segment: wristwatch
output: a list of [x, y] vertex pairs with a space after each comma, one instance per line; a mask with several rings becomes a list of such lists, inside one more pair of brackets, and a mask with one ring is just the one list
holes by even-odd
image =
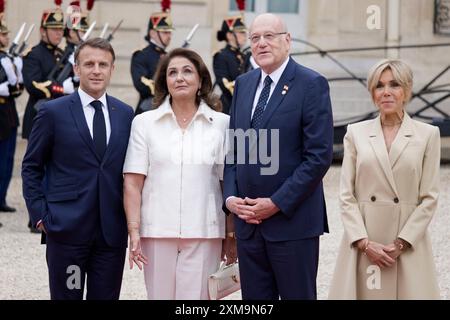
[[226, 237], [229, 238], [236, 239], [235, 232], [227, 232]]

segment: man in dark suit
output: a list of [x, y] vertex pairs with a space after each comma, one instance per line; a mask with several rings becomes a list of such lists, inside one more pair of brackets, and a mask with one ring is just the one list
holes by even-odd
[[122, 169], [127, 147], [133, 112], [131, 107], [105, 93], [114, 67], [114, 50], [106, 39], [94, 38], [81, 44], [75, 54], [75, 73], [80, 79], [80, 88], [73, 94], [47, 102], [40, 109], [35, 120], [22, 166], [23, 193], [33, 224], [46, 234], [47, 249], [46, 254], [49, 273], [51, 299], [82, 299], [87, 276], [87, 299], [119, 299], [127, 240], [127, 229], [122, 199], [123, 178]]
[[[61, 60], [63, 52], [58, 46], [62, 40], [64, 25], [64, 14], [60, 7], [44, 10], [41, 18], [40, 35], [41, 39], [39, 43], [24, 54], [23, 65], [23, 72], [24, 84], [29, 96], [23, 118], [22, 139], [28, 139], [30, 134], [36, 113], [37, 107], [41, 102], [63, 96], [64, 90], [62, 85], [57, 83], [55, 80], [61, 70]], [[41, 233], [31, 223], [31, 217], [28, 223], [28, 227], [32, 233]]]
[[147, 34], [144, 39], [149, 42], [148, 46], [140, 50], [134, 52], [131, 59], [131, 66], [130, 70], [134, 86], [139, 93], [139, 101], [135, 111], [136, 115], [151, 109], [151, 105], [154, 94], [154, 83], [153, 78], [158, 64], [160, 60], [166, 53], [165, 49], [168, 47], [171, 41], [173, 28], [171, 16], [167, 11], [151, 14], [148, 25]]
[[[230, 128], [234, 130], [234, 151], [227, 158], [224, 180], [224, 197], [227, 211], [235, 214], [235, 228], [237, 240], [243, 299], [316, 299], [316, 280], [319, 250], [319, 236], [328, 230], [322, 179], [331, 164], [333, 123], [328, 83], [324, 77], [313, 71], [298, 64], [289, 57], [290, 36], [283, 21], [273, 14], [262, 14], [255, 19], [250, 29], [252, 54], [260, 68], [238, 77], [236, 81], [231, 111]], [[269, 168], [264, 153], [266, 149], [272, 160]], [[242, 145], [242, 134], [248, 134]], [[249, 142], [247, 137], [257, 136]]]

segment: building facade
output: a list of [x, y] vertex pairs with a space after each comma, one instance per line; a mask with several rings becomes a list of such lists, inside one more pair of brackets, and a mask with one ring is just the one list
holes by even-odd
[[[406, 60], [413, 68], [415, 76], [415, 90], [419, 90], [449, 65], [450, 46], [436, 47], [342, 52], [330, 53], [330, 57], [317, 54], [303, 54], [311, 51], [336, 49], [393, 46], [401, 45], [450, 43], [450, 26], [446, 13], [450, 6], [450, 0], [263, 0], [246, 0], [245, 21], [249, 25], [256, 15], [266, 12], [275, 12], [283, 17], [293, 38], [309, 42], [307, 44], [294, 40], [292, 51], [296, 60], [321, 72], [329, 79], [334, 78], [350, 77], [344, 67], [357, 77], [365, 78], [368, 70], [377, 60], [387, 57], [398, 57]], [[117, 53], [116, 69], [112, 81], [111, 93], [134, 106], [138, 100], [138, 96], [132, 85], [130, 74], [130, 57], [134, 50], [145, 46], [145, 35], [149, 16], [152, 12], [160, 10], [160, 1], [150, 0], [96, 0], [90, 15], [90, 21], [97, 21], [93, 35], [99, 35], [106, 22], [110, 26], [109, 31], [123, 18], [123, 24], [115, 35], [112, 43]], [[215, 36], [224, 16], [228, 14], [239, 14], [234, 0], [223, 1], [205, 0], [173, 0], [171, 7], [171, 11], [175, 28], [170, 49], [181, 45], [195, 23], [201, 24], [191, 42], [191, 48], [199, 52], [210, 67], [213, 53], [224, 45], [216, 41]], [[331, 81], [331, 89], [335, 119], [341, 119], [373, 110], [369, 95], [362, 84], [357, 81]], [[11, 39], [22, 22], [39, 24], [41, 14], [43, 10], [54, 6], [53, 0], [7, 0], [6, 17], [12, 30]], [[450, 83], [450, 77], [446, 72], [435, 84]], [[36, 28], [30, 40], [31, 45], [35, 45], [40, 37]], [[425, 104], [418, 98], [410, 107], [419, 109]], [[19, 112], [23, 111], [26, 94], [18, 101]], [[63, 9], [67, 8], [70, 1], [66, 0], [61, 4]], [[444, 102], [443, 109], [449, 109], [450, 101]], [[430, 94], [428, 99], [437, 99], [438, 95]], [[86, 0], [81, 0], [82, 9], [86, 7]]]

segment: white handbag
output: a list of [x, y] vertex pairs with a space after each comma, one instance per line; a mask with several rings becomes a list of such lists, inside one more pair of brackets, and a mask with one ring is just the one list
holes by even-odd
[[226, 266], [225, 263], [222, 263], [218, 271], [210, 275], [208, 279], [208, 285], [209, 295], [211, 300], [218, 300], [223, 298], [227, 296], [236, 291], [240, 290], [240, 284], [239, 267], [237, 261], [236, 263]]

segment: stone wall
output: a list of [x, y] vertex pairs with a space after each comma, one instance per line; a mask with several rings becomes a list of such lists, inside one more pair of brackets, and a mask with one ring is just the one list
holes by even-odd
[[[300, 0], [300, 13], [283, 15], [293, 36], [303, 38], [325, 49], [377, 46], [401, 44], [436, 43], [450, 42], [450, 37], [433, 34], [434, 0], [417, 0], [399, 1], [399, 10], [394, 17], [399, 26], [399, 38], [387, 41], [389, 0]], [[144, 37], [150, 12], [160, 10], [160, 1], [150, 0], [97, 0], [90, 15], [92, 21], [98, 21], [94, 34], [98, 35], [106, 22], [113, 27], [120, 19], [124, 19], [122, 26], [115, 36], [113, 45], [117, 53], [116, 69], [112, 81], [110, 92], [134, 106], [139, 98], [132, 85], [129, 70], [130, 57], [133, 51], [145, 45]], [[213, 52], [224, 45], [215, 40], [216, 30], [220, 27], [223, 17], [228, 13], [229, 1], [200, 0], [174, 0], [172, 4], [172, 16], [176, 28], [170, 49], [180, 45], [195, 23], [201, 24], [192, 41], [191, 48], [196, 50], [201, 54], [208, 66], [211, 66]], [[450, 47], [426, 49], [405, 49], [387, 52], [383, 50], [332, 54], [337, 59], [358, 76], [365, 77], [368, 69], [378, 60], [392, 54], [404, 59], [412, 65], [415, 73], [415, 89], [419, 88], [431, 79], [449, 63]], [[363, 86], [355, 82], [332, 82], [331, 87], [335, 117], [342, 118], [372, 109], [373, 107]], [[38, 25], [43, 9], [53, 7], [53, 0], [8, 0], [6, 18], [12, 30], [11, 38], [23, 21]], [[329, 59], [314, 55], [302, 56], [294, 56], [298, 62], [317, 70], [329, 78], [345, 76], [345, 72]], [[368, 17], [366, 10], [371, 4], [380, 7], [381, 19], [380, 29], [368, 30], [366, 23]], [[312, 49], [298, 43], [293, 43], [293, 53]], [[28, 95], [24, 94], [19, 101], [19, 110], [23, 110]], [[37, 44], [39, 32], [35, 29], [30, 43]], [[246, 13], [247, 24], [260, 12]], [[450, 82], [450, 76], [445, 76], [441, 82]], [[67, 7], [69, 0], [63, 0], [63, 9]], [[81, 0], [84, 9], [86, 0]], [[263, 8], [259, 2], [258, 8]]]

